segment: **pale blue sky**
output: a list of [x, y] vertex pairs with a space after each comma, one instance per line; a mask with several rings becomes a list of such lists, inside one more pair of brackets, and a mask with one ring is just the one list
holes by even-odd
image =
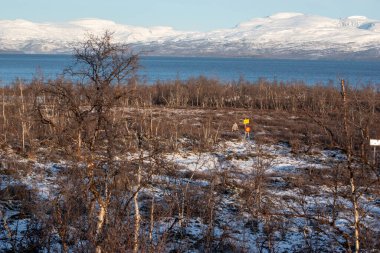
[[380, 0], [1, 0], [0, 11], [0, 19], [24, 19], [36, 22], [62, 22], [82, 18], [98, 18], [112, 20], [118, 23], [142, 26], [156, 26], [160, 25], [173, 27], [178, 30], [208, 31], [219, 28], [230, 28], [241, 22], [257, 17], [263, 17], [280, 12], [299, 12], [336, 18], [340, 18], [355, 15], [361, 15], [380, 20]]

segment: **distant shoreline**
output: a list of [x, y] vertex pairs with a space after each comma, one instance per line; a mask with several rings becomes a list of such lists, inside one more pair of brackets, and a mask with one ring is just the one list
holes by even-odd
[[[227, 59], [247, 59], [270, 60], [280, 60], [319, 61], [356, 61], [373, 62], [380, 61], [380, 56], [365, 57], [358, 55], [353, 57], [351, 56], [331, 57], [327, 56], [314, 57], [296, 56], [274, 56], [252, 55], [232, 55], [210, 54], [148, 54], [140, 53], [140, 58], [154, 57], [161, 58], [159, 57], [172, 58], [204, 58]], [[0, 55], [30, 55], [61, 56], [69, 56], [73, 54], [69, 52], [35, 52], [13, 51], [0, 51]], [[138, 52], [135, 53], [139, 54]]]

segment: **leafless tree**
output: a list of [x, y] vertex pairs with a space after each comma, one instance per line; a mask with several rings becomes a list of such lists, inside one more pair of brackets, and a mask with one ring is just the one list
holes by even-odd
[[[109, 213], [109, 207], [116, 189], [117, 181], [117, 176], [122, 168], [116, 157], [121, 156], [126, 149], [125, 140], [122, 135], [126, 135], [124, 119], [118, 115], [124, 109], [118, 107], [127, 94], [126, 84], [133, 75], [138, 66], [138, 56], [132, 53], [129, 47], [124, 44], [117, 44], [112, 42], [112, 33], [107, 31], [100, 37], [89, 35], [88, 39], [78, 45], [74, 49], [75, 64], [64, 72], [77, 82], [74, 86], [64, 80], [60, 80], [41, 90], [41, 94], [49, 97], [49, 104], [43, 104], [40, 100], [35, 105], [41, 122], [51, 126], [55, 129], [55, 133], [59, 135], [60, 143], [66, 145], [66, 150], [74, 142], [77, 147], [77, 153], [69, 152], [69, 155], [74, 155], [71, 160], [85, 165], [85, 173], [76, 174], [82, 177], [82, 182], [86, 184], [87, 198], [89, 202], [88, 218], [96, 217], [96, 222], [93, 233], [96, 252], [103, 252], [102, 245]], [[53, 110], [54, 118], [47, 117], [46, 109]], [[57, 221], [61, 222], [59, 211]], [[136, 238], [135, 243], [136, 252], [138, 247]], [[63, 236], [67, 233], [61, 229]], [[73, 169], [80, 169], [80, 167], [74, 166]], [[138, 221], [138, 211], [136, 213]]]

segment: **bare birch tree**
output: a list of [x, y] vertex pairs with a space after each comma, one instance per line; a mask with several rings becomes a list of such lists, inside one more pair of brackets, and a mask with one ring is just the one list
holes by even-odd
[[133, 75], [138, 66], [138, 56], [132, 53], [128, 45], [113, 43], [111, 33], [107, 31], [100, 37], [91, 35], [83, 42], [78, 44], [74, 49], [75, 64], [64, 72], [79, 83], [72, 85], [62, 80], [54, 83], [42, 91], [57, 101], [61, 111], [60, 116], [64, 126], [55, 123], [44, 114], [40, 106], [36, 106], [42, 122], [52, 125], [60, 136], [59, 138], [64, 140], [65, 145], [72, 146], [76, 143], [76, 155], [72, 151], [73, 159], [85, 166], [85, 172], [81, 174], [86, 188], [89, 204], [88, 216], [89, 220], [94, 220], [93, 232], [92, 232], [95, 251], [99, 253], [108, 250], [103, 248], [102, 244], [107, 233], [105, 227], [108, 220], [109, 208], [117, 182], [117, 175], [121, 166], [116, 157], [123, 154], [125, 147], [121, 134], [127, 134], [124, 130], [125, 124], [122, 117], [115, 117], [117, 110], [124, 110], [118, 106], [127, 94], [126, 84]]

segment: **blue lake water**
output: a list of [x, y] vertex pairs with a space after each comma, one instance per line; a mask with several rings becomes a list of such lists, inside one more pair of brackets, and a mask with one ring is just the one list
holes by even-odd
[[[289, 81], [303, 81], [308, 84], [336, 82], [343, 77], [351, 83], [361, 85], [369, 83], [380, 83], [380, 61], [318, 60], [290, 60], [268, 59], [242, 58], [187, 57], [142, 57], [140, 61], [141, 68], [138, 70], [139, 79], [148, 83], [153, 83], [158, 80], [164, 80], [187, 79], [191, 77], [197, 77], [201, 75], [211, 78], [215, 78], [224, 81], [236, 81], [242, 78], [251, 81], [255, 81], [260, 78], [264, 78], [268, 80]], [[62, 74], [64, 68], [73, 64], [74, 60], [70, 55], [38, 55], [16, 54], [0, 54], [0, 78], [2, 85], [9, 84], [18, 78], [28, 81], [34, 77], [42, 74], [47, 79], [53, 79]]]

